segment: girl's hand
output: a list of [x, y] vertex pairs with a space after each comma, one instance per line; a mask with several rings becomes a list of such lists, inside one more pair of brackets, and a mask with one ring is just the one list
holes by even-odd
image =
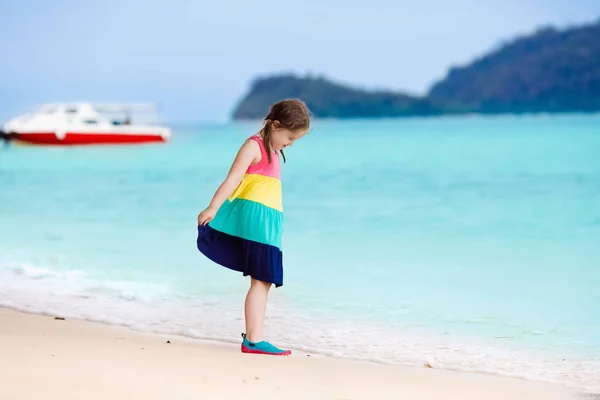
[[204, 210], [198, 215], [198, 225], [204, 225], [209, 222], [215, 217], [217, 210], [211, 207], [209, 207]]

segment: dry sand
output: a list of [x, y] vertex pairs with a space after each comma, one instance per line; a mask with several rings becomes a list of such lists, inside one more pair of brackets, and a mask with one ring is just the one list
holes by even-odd
[[281, 357], [241, 354], [239, 345], [196, 340], [177, 336], [142, 333], [120, 327], [76, 320], [58, 320], [53, 317], [28, 314], [0, 308], [0, 400], [25, 399], [46, 400], [61, 399], [105, 400], [198, 399], [407, 399], [515, 400], [522, 399], [554, 400], [583, 398], [565, 388], [515, 379], [422, 368], [410, 368], [331, 358], [298, 352], [289, 357]]

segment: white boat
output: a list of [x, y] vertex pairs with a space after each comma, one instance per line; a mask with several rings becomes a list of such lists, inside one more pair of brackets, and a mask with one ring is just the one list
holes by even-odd
[[[6, 140], [42, 145], [79, 145], [102, 144], [129, 144], [159, 142], [167, 142], [171, 136], [171, 130], [159, 120], [157, 107], [151, 103], [98, 103], [78, 102], [76, 103], [54, 103], [41, 105], [35, 112], [15, 117], [6, 122], [2, 127], [0, 134]], [[145, 118], [150, 117], [150, 122], [137, 122], [134, 116]]]

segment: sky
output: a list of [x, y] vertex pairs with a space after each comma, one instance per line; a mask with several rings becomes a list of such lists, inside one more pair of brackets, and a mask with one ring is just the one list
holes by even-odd
[[347, 0], [267, 0], [261, 1], [199, 0], [5, 0], [0, 3], [0, 122], [47, 102], [72, 101], [150, 101], [158, 104], [166, 121], [172, 123], [216, 122], [228, 120], [235, 105], [248, 90], [253, 78], [276, 73], [289, 73], [321, 75], [338, 82], [366, 89], [388, 89], [423, 95], [435, 81], [444, 77], [449, 67], [465, 64], [518, 35], [531, 33], [541, 26], [553, 25], [559, 28], [593, 22], [600, 19], [600, 0], [422, 0], [418, 1], [384, 0], [357, 1]]

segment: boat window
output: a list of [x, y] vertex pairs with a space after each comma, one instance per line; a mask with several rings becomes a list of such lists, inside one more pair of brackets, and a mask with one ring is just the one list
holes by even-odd
[[57, 108], [52, 107], [50, 108], [48, 108], [44, 110], [41, 111], [46, 114], [51, 114], [55, 113], [56, 109]]
[[72, 114], [77, 113], [77, 108], [71, 107], [69, 107], [64, 111], [68, 114]]
[[89, 119], [91, 120], [84, 120], [83, 122], [86, 124], [97, 124], [98, 122], [97, 120], [93, 120]]

